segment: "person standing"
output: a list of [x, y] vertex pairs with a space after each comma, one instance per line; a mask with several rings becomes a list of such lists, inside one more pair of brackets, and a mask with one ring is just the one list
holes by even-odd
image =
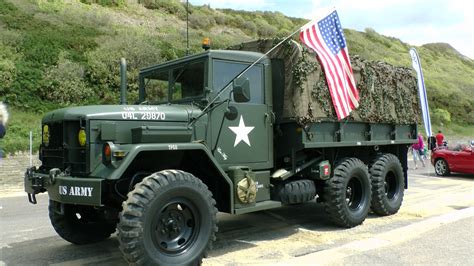
[[439, 130], [437, 135], [435, 136], [436, 140], [436, 143], [437, 147], [440, 147], [444, 145], [443, 143], [444, 139], [444, 135], [442, 134], [441, 130]]
[[418, 141], [412, 145], [412, 151], [415, 168], [416, 170], [417, 168], [417, 160], [419, 160], [422, 164], [424, 168], [426, 166], [423, 158], [424, 146], [423, 137], [421, 133], [419, 133], [418, 136]]

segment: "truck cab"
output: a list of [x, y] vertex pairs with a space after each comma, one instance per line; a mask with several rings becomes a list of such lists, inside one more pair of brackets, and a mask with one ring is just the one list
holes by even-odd
[[[254, 169], [270, 169], [273, 165], [273, 124], [271, 67], [270, 60], [255, 52], [227, 51], [211, 51], [145, 69], [140, 72], [140, 81], [139, 102], [151, 104], [184, 104], [204, 107], [212, 101], [216, 101], [205, 117], [198, 118], [199, 121], [191, 121], [195, 127], [194, 140], [203, 140], [211, 151], [220, 166], [225, 170], [234, 165], [245, 165]], [[234, 101], [233, 90], [233, 80], [243, 71], [258, 60], [259, 61], [243, 73], [241, 79], [245, 80], [250, 92], [249, 100], [245, 102]], [[229, 109], [235, 112], [230, 118], [224, 118]]]

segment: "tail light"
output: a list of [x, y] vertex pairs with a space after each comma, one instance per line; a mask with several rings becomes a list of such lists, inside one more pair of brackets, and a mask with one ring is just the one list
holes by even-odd
[[319, 163], [319, 170], [320, 176], [318, 177], [322, 180], [326, 180], [330, 178], [331, 172], [331, 166], [329, 162], [329, 161], [326, 160]]

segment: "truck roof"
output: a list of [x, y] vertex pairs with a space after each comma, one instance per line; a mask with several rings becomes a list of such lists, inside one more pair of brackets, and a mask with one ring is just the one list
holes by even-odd
[[260, 61], [263, 62], [269, 60], [267, 56], [263, 56], [264, 55], [262, 53], [246, 51], [226, 50], [209, 50], [204, 52], [196, 54], [190, 55], [163, 63], [144, 68], [140, 70], [140, 74], [143, 74], [158, 69], [180, 64], [184, 62], [196, 60], [207, 57], [233, 61], [252, 63], [263, 57]]

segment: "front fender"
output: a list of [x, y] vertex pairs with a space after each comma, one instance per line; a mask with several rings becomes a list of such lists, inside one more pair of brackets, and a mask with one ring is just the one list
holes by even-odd
[[[181, 162], [177, 165], [172, 163], [178, 161], [173, 161], [169, 164], [165, 163], [153, 171], [168, 169], [178, 169], [188, 171], [190, 165], [199, 165], [198, 169], [206, 169], [211, 172], [203, 176], [202, 173], [195, 173], [191, 170], [190, 172], [202, 180], [213, 194], [218, 204], [219, 211], [233, 212], [233, 204], [234, 198], [233, 183], [227, 174], [218, 163], [208, 148], [203, 144], [199, 142], [193, 142], [189, 143], [179, 143], [165, 144], [159, 143], [137, 144], [114, 145], [115, 148], [125, 152], [126, 156], [106, 167], [104, 167], [95, 174], [99, 175], [108, 180], [117, 180], [139, 169], [137, 166], [141, 164], [146, 165], [142, 158], [170, 159], [178, 154], [187, 155], [194, 160], [188, 160]], [[157, 157], [149, 157], [149, 153]], [[219, 181], [212, 181], [217, 179]]]

